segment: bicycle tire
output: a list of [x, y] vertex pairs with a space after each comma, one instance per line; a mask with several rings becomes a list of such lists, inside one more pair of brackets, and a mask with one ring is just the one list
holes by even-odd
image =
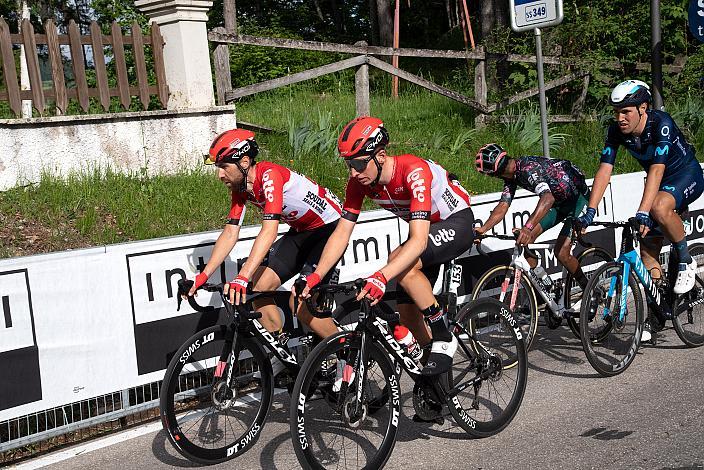
[[[181, 455], [194, 462], [209, 465], [233, 459], [250, 449], [258, 440], [266, 420], [273, 396], [273, 382], [271, 365], [261, 345], [252, 338], [236, 337], [240, 360], [236, 362], [237, 369], [232, 372], [249, 387], [258, 387], [260, 400], [249, 390], [243, 396], [229, 396], [231, 391], [221, 386], [226, 382], [215, 377], [216, 363], [220, 357], [229, 356], [232, 346], [226, 340], [230, 326], [217, 325], [200, 331], [187, 340], [176, 352], [170, 362], [162, 384], [160, 396], [160, 413], [163, 427], [171, 443]], [[229, 372], [227, 364], [219, 377], [227, 377]], [[248, 351], [251, 356], [251, 361], [241, 356]], [[235, 423], [243, 415], [245, 424]], [[255, 370], [259, 371], [259, 378], [255, 378]]]
[[704, 298], [704, 245], [698, 244], [691, 247], [689, 251], [692, 257], [697, 260], [697, 271], [694, 288], [689, 292], [678, 297], [677, 303], [673, 311], [674, 313], [672, 322], [676, 333], [683, 343], [689, 347], [698, 347], [704, 345], [704, 305], [698, 304], [688, 308], [688, 304]]
[[[374, 469], [382, 468], [390, 457], [395, 443], [400, 413], [400, 392], [399, 377], [386, 351], [368, 336], [369, 364], [365, 389], [365, 405], [379, 407], [373, 412], [365, 413], [361, 419], [345, 422], [344, 412], [349, 409], [344, 403], [355, 398], [358, 374], [353, 375], [352, 383], [336, 392], [321, 378], [329, 375], [330, 361], [339, 366], [344, 356], [352, 364], [361, 344], [361, 334], [356, 331], [343, 331], [326, 339], [313, 349], [302, 366], [295, 383], [290, 414], [290, 431], [294, 449], [299, 462], [303, 468], [321, 469], [331, 467]], [[312, 389], [320, 390], [321, 398], [308, 398]], [[379, 394], [388, 393], [392, 399], [380, 400]], [[357, 461], [341, 463], [348, 455]], [[338, 452], [335, 443], [343, 447], [343, 452]], [[379, 446], [370, 442], [372, 438]], [[363, 436], [357, 432], [363, 429]], [[366, 460], [360, 462], [360, 457]], [[383, 382], [383, 386], [376, 382]], [[378, 406], [381, 401], [384, 405]]]
[[[503, 366], [496, 372], [482, 381], [478, 389], [487, 392], [480, 396], [475, 387], [468, 387], [448, 402], [448, 408], [459, 425], [472, 436], [482, 438], [494, 435], [504, 429], [515, 417], [520, 407], [526, 389], [528, 365], [526, 347], [516, 319], [504, 304], [493, 298], [482, 298], [464, 306], [458, 314], [457, 324], [461, 325], [466, 331], [472, 331], [468, 337], [456, 327], [452, 331], [461, 343], [456, 353], [452, 371], [452, 382], [457, 385], [462, 384], [461, 372], [480, 375], [485, 361], [500, 359]], [[484, 361], [472, 360], [471, 354], [478, 354]], [[497, 322], [488, 321], [483, 329], [480, 325], [484, 320], [494, 318]], [[487, 354], [485, 347], [493, 354]], [[468, 400], [472, 406], [465, 406]]]
[[[613, 298], [620, 302], [621, 290], [621, 277], [623, 273], [623, 263], [612, 261], [595, 270], [586, 287], [580, 311], [580, 328], [581, 340], [587, 359], [594, 369], [602, 376], [615, 376], [625, 371], [635, 358], [640, 342], [643, 325], [644, 306], [639, 283], [631, 270], [629, 277], [628, 284], [633, 302], [631, 307], [627, 297], [627, 305], [626, 320], [623, 325], [613, 322], [613, 315], [604, 316], [598, 312], [601, 301], [606, 299], [612, 277], [616, 275], [616, 289]], [[588, 301], [583, 301], [586, 296]]]
[[[535, 291], [531, 283], [525, 278], [521, 283], [521, 287], [517, 295], [517, 302], [516, 307], [512, 313], [515, 315], [521, 326], [521, 330], [524, 337], [525, 349], [529, 350], [533, 343], [538, 326], [538, 317], [539, 313], [537, 299]], [[510, 298], [514, 283], [514, 275], [515, 269], [507, 265], [500, 265], [487, 270], [479, 279], [472, 293], [472, 299], [475, 300], [486, 297], [496, 298], [498, 300], [501, 286], [506, 276], [506, 271], [511, 270], [509, 285], [504, 302], [507, 306], [510, 302]]]
[[[580, 266], [586, 265], [590, 267], [594, 266], [595, 262], [590, 262], [589, 257], [593, 257], [596, 261], [600, 260], [606, 262], [614, 261], [614, 256], [605, 249], [597, 246], [585, 249], [577, 258]], [[573, 307], [573, 298], [581, 300], [582, 294], [582, 290], [578, 283], [573, 279], [573, 275], [568, 272], [565, 282], [565, 289], [569, 289], [568, 294], [564, 296], [564, 305], [565, 309], [569, 309]], [[567, 316], [567, 323], [570, 329], [577, 339], [581, 339], [578, 317], [574, 316]], [[591, 276], [588, 275], [601, 265], [587, 271], [583, 270], [587, 279]]]

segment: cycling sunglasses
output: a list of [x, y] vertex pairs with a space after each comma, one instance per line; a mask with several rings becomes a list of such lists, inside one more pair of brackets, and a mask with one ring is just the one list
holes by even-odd
[[373, 157], [374, 156], [368, 156], [370, 157], [359, 159], [346, 159], [345, 162], [349, 169], [353, 169], [359, 173], [363, 172], [366, 168], [368, 164]]

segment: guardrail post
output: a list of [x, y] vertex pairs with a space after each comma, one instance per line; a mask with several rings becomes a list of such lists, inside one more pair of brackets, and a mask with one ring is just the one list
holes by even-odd
[[[370, 116], [369, 86], [369, 67], [366, 62], [358, 67], [355, 76], [356, 108], [356, 116]], [[367, 46], [366, 41], [360, 41], [354, 44], [357, 46]]]
[[164, 53], [165, 71], [169, 92], [168, 109], [208, 107], [214, 105], [215, 99], [213, 89], [210, 55], [206, 29], [207, 13], [213, 4], [213, 0], [137, 0], [134, 5], [149, 17], [150, 21], [159, 24], [164, 41]]

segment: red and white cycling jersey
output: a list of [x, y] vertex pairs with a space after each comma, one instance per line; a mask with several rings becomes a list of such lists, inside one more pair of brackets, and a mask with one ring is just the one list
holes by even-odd
[[428, 220], [432, 223], [444, 220], [456, 213], [470, 207], [470, 195], [459, 183], [450, 180], [448, 172], [437, 163], [422, 159], [413, 155], [407, 154], [394, 157], [394, 168], [391, 180], [387, 185], [364, 186], [351, 177], [348, 181], [343, 209], [345, 218], [355, 220], [360, 212], [364, 198], [368, 196], [381, 207], [390, 211], [406, 221], [419, 219]]
[[233, 192], [231, 209], [228, 216], [230, 224], [241, 225], [245, 212], [245, 204], [248, 200], [263, 210], [263, 220], [277, 220], [281, 219], [298, 231], [312, 230], [339, 219], [342, 210], [339, 199], [326, 188], [303, 176], [282, 166], [269, 162], [258, 162], [255, 167], [256, 174], [252, 193]]

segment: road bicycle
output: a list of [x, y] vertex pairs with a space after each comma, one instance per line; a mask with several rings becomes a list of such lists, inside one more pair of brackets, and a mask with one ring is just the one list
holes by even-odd
[[[160, 394], [160, 411], [162, 423], [171, 444], [187, 459], [203, 464], [213, 464], [235, 458], [250, 449], [257, 441], [265, 424], [272, 400], [275, 386], [272, 368], [267, 352], [280, 361], [294, 378], [300, 369], [297, 359], [288, 347], [288, 335], [282, 334], [277, 337], [265, 329], [259, 321], [261, 314], [252, 308], [252, 302], [258, 299], [278, 299], [287, 302], [290, 291], [265, 291], [249, 295], [245, 304], [233, 306], [223, 293], [223, 284], [205, 284], [199, 289], [218, 294], [224, 307], [200, 306], [192, 296], [188, 297], [188, 302], [194, 310], [218, 316], [218, 311], [224, 311], [225, 322], [199, 331], [186, 341], [174, 354], [165, 373]], [[180, 309], [182, 295], [190, 291], [193, 281], [179, 280], [178, 305]], [[299, 340], [304, 345], [315, 341], [313, 333], [302, 336]]]
[[641, 285], [648, 300], [649, 321], [654, 333], [663, 328], [667, 320], [671, 320], [677, 334], [686, 345], [693, 347], [704, 345], [704, 278], [701, 273], [704, 266], [704, 245], [695, 245], [689, 248], [692, 256], [697, 262], [696, 285], [689, 293], [679, 296], [672, 291], [678, 272], [678, 261], [675, 249], [671, 245], [661, 280], [655, 282], [641, 260], [638, 249], [639, 225], [634, 217], [624, 222], [596, 222], [592, 224], [623, 230], [619, 258], [602, 266], [594, 272], [586, 288], [580, 312], [580, 324], [583, 347], [590, 363], [598, 373], [604, 376], [612, 376], [622, 373], [632, 362], [640, 345], [645, 313]]
[[[579, 315], [579, 303], [581, 299], [582, 289], [571, 274], [563, 268], [561, 278], [554, 280], [549, 278], [541, 279], [528, 263], [527, 256], [540, 260], [540, 255], [533, 250], [553, 247], [549, 244], [532, 244], [526, 247], [514, 245], [511, 261], [508, 265], [500, 265], [489, 269], [479, 278], [473, 290], [472, 299], [492, 297], [508, 304], [510, 309], [518, 319], [525, 337], [526, 349], [530, 349], [538, 328], [539, 306], [543, 303], [545, 310], [545, 324], [552, 329], [559, 327], [564, 318], [576, 337], [581, 337], [578, 323]], [[600, 266], [615, 259], [608, 250], [591, 244], [573, 231], [571, 238], [571, 248], [573, 252], [578, 242], [584, 248], [576, 257], [587, 278]], [[492, 238], [515, 241], [515, 235], [485, 235], [481, 238]], [[479, 244], [478, 250], [482, 255], [487, 256]], [[536, 290], [540, 296], [540, 302], [536, 294]]]
[[[465, 304], [449, 325], [459, 344], [451, 372], [430, 378], [421, 375], [421, 367], [394, 338], [386, 323], [397, 321], [397, 313], [383, 300], [373, 307], [365, 300], [360, 301], [357, 322], [353, 330], [344, 330], [322, 341], [310, 352], [302, 366], [293, 389], [290, 422], [293, 445], [300, 464], [305, 468], [352, 468], [379, 469], [386, 463], [394, 448], [401, 412], [401, 374], [404, 369], [413, 383], [413, 405], [417, 415], [426, 420], [450, 414], [460, 427], [474, 437], [487, 437], [498, 433], [510, 423], [518, 411], [525, 391], [527, 376], [527, 359], [522, 334], [517, 321], [505, 305], [489, 297]], [[358, 295], [366, 281], [359, 279], [352, 285], [316, 286], [312, 291]], [[322, 386], [320, 378], [334, 367], [341, 379], [336, 387]], [[487, 329], [477, 326], [483, 318], [499, 319]], [[317, 316], [322, 312], [313, 300], [308, 300], [310, 312]], [[506, 363], [516, 363], [517, 367], [505, 368]]]

